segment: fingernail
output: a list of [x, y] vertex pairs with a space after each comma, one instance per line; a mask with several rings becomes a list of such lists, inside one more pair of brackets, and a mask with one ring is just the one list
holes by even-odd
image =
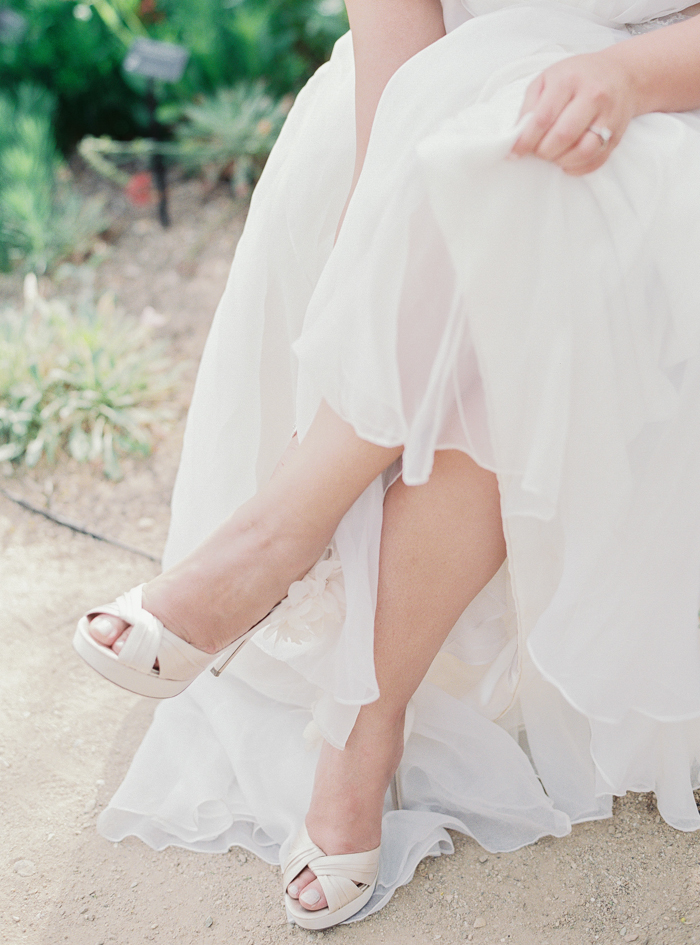
[[310, 905], [313, 905], [320, 901], [321, 897], [320, 893], [315, 889], [305, 889], [300, 896], [300, 900]]
[[112, 648], [114, 652], [118, 654], [121, 650], [126, 642], [124, 638], [120, 637], [112, 644]]
[[294, 898], [298, 898], [299, 892], [298, 886], [295, 884], [290, 884], [288, 888], [288, 894]]
[[108, 636], [113, 630], [113, 625], [110, 619], [104, 616], [99, 616], [90, 621], [90, 629], [103, 636]]

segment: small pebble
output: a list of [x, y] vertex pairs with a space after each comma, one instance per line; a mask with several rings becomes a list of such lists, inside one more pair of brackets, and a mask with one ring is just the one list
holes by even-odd
[[247, 863], [247, 856], [244, 854], [239, 854], [237, 858], [238, 862], [243, 865], [243, 864]]
[[30, 876], [36, 872], [36, 867], [33, 861], [26, 859], [20, 859], [14, 863], [13, 868], [14, 871], [21, 876]]
[[639, 938], [639, 934], [637, 933], [628, 933], [624, 938], [625, 943], [626, 942], [634, 942], [638, 940]]
[[485, 919], [482, 917], [477, 917], [472, 925], [474, 929], [484, 928], [487, 924]]
[[211, 928], [213, 925], [214, 919], [210, 916], [206, 918], [205, 923], [204, 923], [207, 928]]
[[483, 855], [479, 857], [479, 863], [483, 864], [489, 861], [487, 860], [489, 859], [487, 855]]

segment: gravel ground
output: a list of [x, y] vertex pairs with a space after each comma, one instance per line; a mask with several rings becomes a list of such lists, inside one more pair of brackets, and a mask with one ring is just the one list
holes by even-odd
[[[488, 855], [473, 841], [455, 836], [455, 855], [422, 862], [414, 878], [381, 913], [364, 922], [317, 934], [286, 925], [277, 871], [237, 848], [224, 855], [193, 854], [176, 848], [156, 853], [134, 839], [111, 845], [96, 834], [95, 819], [122, 778], [150, 720], [154, 704], [109, 685], [81, 664], [69, 644], [75, 621], [86, 608], [156, 574], [155, 562], [61, 527], [0, 497], [0, 836], [0, 941], [36, 945], [135, 945], [142, 942], [259, 945], [327, 939], [337, 943], [475, 942], [520, 945], [638, 942], [660, 945], [700, 942], [700, 845], [698, 835], [678, 833], [660, 821], [652, 795], [631, 795], [616, 802], [613, 820], [578, 826], [565, 840], [545, 840], [512, 854]], [[70, 463], [2, 480], [5, 489], [158, 556], [162, 550], [185, 409], [204, 336], [223, 285], [242, 219], [226, 195], [216, 194], [203, 203], [196, 182], [176, 187], [173, 198], [174, 227], [164, 234], [147, 216], [131, 213], [122, 218], [121, 232], [95, 273], [97, 289], [111, 288], [128, 311], [138, 315], [148, 306], [168, 318], [162, 330], [186, 368], [178, 396], [180, 415], [149, 460], [128, 461], [122, 481], [110, 484], [93, 470]], [[67, 276], [63, 290], [76, 289], [81, 275]]]

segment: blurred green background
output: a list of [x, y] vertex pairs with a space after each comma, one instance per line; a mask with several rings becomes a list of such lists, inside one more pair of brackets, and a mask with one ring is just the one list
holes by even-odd
[[[342, 0], [9, 0], [0, 0], [0, 270], [45, 272], [80, 249], [90, 237], [108, 226], [97, 201], [78, 200], [66, 162], [79, 151], [93, 168], [122, 187], [134, 203], [149, 186], [147, 179], [154, 149], [189, 173], [204, 172], [209, 178], [226, 177], [237, 197], [246, 197], [260, 173], [295, 93], [329, 55], [336, 39], [348, 28]], [[155, 83], [160, 129], [158, 146], [152, 142], [146, 79], [124, 72], [123, 63], [131, 44], [139, 37], [180, 44], [190, 56], [180, 81]]]
[[264, 80], [273, 96], [295, 93], [330, 53], [333, 43], [347, 28], [342, 0], [94, 0], [90, 3], [77, 3], [70, 0], [0, 0], [0, 7], [23, 16], [28, 28], [19, 41], [0, 41], [0, 89], [13, 91], [25, 82], [44, 87], [55, 99], [54, 129], [58, 145], [65, 154], [85, 135], [109, 135], [120, 140], [147, 133], [148, 120], [143, 97], [143, 80], [123, 74], [122, 65], [129, 43], [140, 36], [182, 44], [191, 54], [182, 81], [159, 89], [163, 104], [184, 104], [243, 81]]
[[[232, 198], [245, 201], [259, 176], [298, 89], [329, 56], [335, 41], [348, 27], [341, 0], [0, 0], [0, 274], [0, 458], [0, 470], [53, 462], [61, 453], [99, 464], [107, 476], [120, 477], [119, 454], [148, 452], [151, 427], [161, 421], [163, 391], [152, 368], [154, 355], [140, 326], [102, 300], [67, 295], [62, 272], [71, 271], [77, 286], [91, 282], [80, 275], [96, 271], [119, 230], [114, 215], [155, 214], [158, 161], [166, 161], [171, 183], [195, 176], [202, 180], [201, 201], [223, 180]], [[124, 72], [123, 63], [133, 42], [141, 38], [180, 44], [190, 54], [183, 76], [178, 82], [155, 82]], [[152, 92], [155, 96], [160, 127], [151, 124]]]

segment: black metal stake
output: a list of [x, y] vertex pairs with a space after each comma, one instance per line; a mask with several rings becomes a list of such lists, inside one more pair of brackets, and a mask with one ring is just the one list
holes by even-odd
[[[162, 154], [155, 150], [150, 160], [153, 177], [159, 194], [159, 203], [158, 210], [160, 223], [166, 229], [170, 224], [167, 201], [167, 187], [165, 162]], [[155, 91], [155, 79], [148, 79], [147, 97], [150, 124], [149, 133], [152, 139], [157, 142], [163, 140], [164, 129], [156, 119], [156, 107], [157, 103]]]
[[[155, 80], [171, 82], [176, 82], [181, 79], [189, 57], [188, 51], [183, 47], [170, 43], [139, 37], [132, 43], [124, 62], [124, 68], [127, 73], [132, 73], [148, 78], [146, 97], [149, 112], [150, 136], [155, 142], [164, 141], [167, 135], [166, 129], [156, 120], [156, 103]], [[163, 228], [170, 225], [167, 202], [166, 175], [166, 167], [163, 155], [155, 150], [150, 161], [153, 178], [159, 191], [159, 218]]]

